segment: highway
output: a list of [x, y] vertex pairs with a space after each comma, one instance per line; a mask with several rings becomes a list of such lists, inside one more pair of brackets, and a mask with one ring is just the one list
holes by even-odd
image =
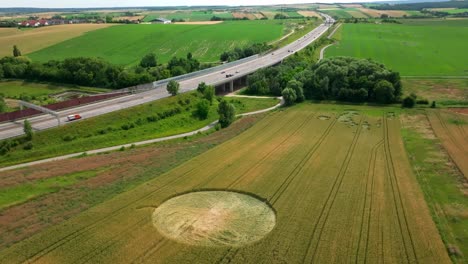
[[[334, 21], [329, 15], [321, 14], [325, 19], [325, 22], [299, 39], [284, 47], [250, 61], [248, 61], [220, 71], [212, 72], [179, 81], [181, 93], [191, 91], [196, 89], [199, 83], [204, 82], [210, 85], [215, 85], [222, 84], [249, 74], [261, 69], [278, 63], [314, 42], [330, 28]], [[164, 86], [156, 89], [86, 105], [60, 111], [58, 111], [62, 125], [69, 123], [65, 117], [70, 114], [80, 114], [83, 119], [89, 118], [124, 109], [153, 101], [170, 96]], [[23, 134], [23, 120], [19, 120], [15, 122], [9, 122], [0, 124], [0, 140], [18, 136]], [[46, 114], [28, 118], [31, 123], [34, 130], [39, 131], [58, 126], [57, 118]], [[232, 74], [232, 77], [226, 78], [227, 74]], [[76, 123], [81, 121], [72, 121]]]

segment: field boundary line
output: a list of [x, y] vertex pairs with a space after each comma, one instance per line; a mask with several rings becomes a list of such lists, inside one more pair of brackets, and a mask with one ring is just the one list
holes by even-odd
[[[397, 215], [398, 222], [407, 260], [410, 264], [411, 263], [406, 240], [403, 233], [403, 228], [400, 217], [400, 212], [401, 209], [403, 219], [405, 223], [407, 233], [410, 240], [410, 244], [414, 255], [414, 262], [419, 263], [415, 248], [414, 242], [412, 236], [408, 223], [407, 217], [404, 205], [401, 196], [401, 192], [396, 174], [393, 158], [391, 153], [390, 144], [389, 130], [388, 123], [388, 119], [385, 115], [383, 118], [384, 134], [385, 143], [384, 145], [386, 166], [386, 170], [390, 181], [390, 185], [392, 190], [392, 195], [394, 199], [395, 210]], [[399, 211], [398, 205], [398, 201], [400, 205], [400, 209]]]
[[[334, 204], [336, 198], [340, 189], [345, 175], [348, 169], [350, 163], [353, 156], [354, 151], [359, 140], [362, 129], [362, 124], [365, 117], [361, 117], [357, 130], [354, 136], [350, 146], [347, 151], [346, 156], [339, 171], [320, 213], [317, 221], [315, 225], [311, 236], [308, 245], [306, 253], [303, 259], [303, 263], [313, 263], [316, 256], [317, 250], [319, 246], [321, 241], [321, 237], [327, 221], [330, 212]], [[314, 248], [310, 261], [306, 261], [308, 257], [311, 248], [312, 242], [316, 233], [318, 225], [320, 225], [321, 220], [323, 215], [325, 217], [318, 232], [317, 242]]]
[[[207, 131], [215, 127], [218, 122], [218, 119], [205, 126], [199, 129], [192, 131], [180, 134], [152, 139], [117, 145], [98, 149], [91, 150], [87, 150], [75, 153], [44, 159], [0, 168], [0, 172], [10, 170], [41, 164], [54, 161], [58, 161], [72, 158], [81, 156], [85, 153], [89, 155], [90, 154], [98, 154], [112, 151], [116, 151], [122, 148], [129, 148], [134, 146], [138, 146], [147, 145], [164, 141], [186, 137], [195, 135], [199, 133]], [[274, 106], [269, 108], [246, 113], [236, 115], [236, 117], [240, 117], [258, 114], [263, 113], [274, 110], [284, 105], [284, 99], [280, 99], [280, 103]]]

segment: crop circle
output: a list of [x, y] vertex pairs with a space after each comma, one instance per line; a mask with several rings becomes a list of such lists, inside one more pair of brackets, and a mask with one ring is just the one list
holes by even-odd
[[152, 217], [153, 224], [162, 235], [179, 242], [192, 245], [209, 246], [240, 246], [260, 240], [272, 230], [276, 223], [276, 215], [272, 208], [264, 202], [250, 195], [236, 192], [224, 191], [199, 191], [185, 194], [169, 199], [154, 210]]

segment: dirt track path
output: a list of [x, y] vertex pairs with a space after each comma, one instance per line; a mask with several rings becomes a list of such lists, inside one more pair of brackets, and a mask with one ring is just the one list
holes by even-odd
[[[135, 142], [103, 148], [65, 155], [55, 157], [16, 165], [0, 168], [0, 172], [30, 166], [41, 164], [49, 162], [63, 160], [68, 159], [85, 154], [90, 155], [113, 151], [116, 151], [122, 148], [129, 148], [133, 146], [138, 146], [150, 144], [164, 141], [186, 137], [195, 135], [202, 132], [206, 131], [214, 127], [218, 122], [218, 120], [211, 123], [206, 126], [196, 130], [189, 132], [181, 134], [148, 140]], [[238, 117], [247, 116], [262, 113], [270, 111], [280, 107], [285, 103], [282, 97], [277, 97], [281, 101], [276, 105], [269, 108], [251, 112], [235, 115]], [[250, 97], [250, 96], [230, 95], [230, 97]], [[251, 96], [256, 98], [272, 98], [270, 97], [261, 97]]]

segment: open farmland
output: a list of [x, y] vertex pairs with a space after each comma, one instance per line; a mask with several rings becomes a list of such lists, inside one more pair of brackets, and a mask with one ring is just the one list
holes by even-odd
[[33, 60], [46, 61], [53, 59], [61, 60], [66, 58], [79, 56], [92, 57], [101, 57], [113, 63], [124, 65], [134, 65], [147, 53], [155, 52], [159, 63], [167, 62], [174, 56], [185, 57], [188, 52], [192, 53], [195, 58], [205, 62], [217, 62], [221, 53], [227, 50], [253, 43], [269, 42], [281, 37], [283, 32], [283, 25], [277, 22], [269, 21], [238, 21], [209, 25], [124, 25], [91, 32], [80, 37], [72, 39], [44, 49], [29, 55]]
[[152, 19], [161, 18], [161, 17], [169, 19], [182, 19], [188, 21], [208, 21], [214, 16], [222, 18], [233, 18], [233, 15], [229, 12], [223, 12], [203, 11], [175, 11], [171, 12], [156, 14], [151, 14], [151, 13], [145, 17], [144, 21], [151, 21]]
[[326, 50], [326, 57], [339, 56], [350, 56], [362, 58], [371, 58], [384, 64], [392, 70], [399, 71], [402, 76], [468, 76], [468, 71], [466, 45], [464, 40], [468, 39], [468, 20], [419, 20], [404, 21], [404, 24], [343, 24], [342, 41]]
[[16, 28], [0, 28], [0, 56], [12, 56], [13, 45], [18, 45], [23, 54], [27, 54], [50, 46], [64, 41], [73, 38], [80, 36], [87, 32], [105, 28], [112, 26], [112, 24], [78, 24], [74, 25], [65, 25], [45, 27], [27, 30], [20, 30]]
[[435, 133], [440, 140], [450, 156], [463, 174], [468, 180], [468, 116], [462, 114], [458, 114], [447, 110], [443, 111], [429, 111], [428, 118]]
[[[212, 149], [180, 166], [100, 205], [96, 206], [74, 218], [0, 252], [0, 261], [4, 263], [29, 261], [47, 263], [94, 262], [130, 263], [153, 262], [178, 263], [190, 261], [200, 263], [254, 263], [258, 262], [327, 263], [359, 262], [380, 263], [450, 263], [449, 259], [408, 163], [399, 134], [399, 122], [391, 108], [381, 110], [370, 108], [345, 109], [337, 106], [303, 104], [268, 116], [253, 127], [232, 140]], [[257, 230], [241, 225], [236, 220], [256, 204], [246, 199], [227, 198], [236, 201], [235, 209], [221, 202], [183, 202], [182, 195], [195, 190], [233, 191], [237, 193], [251, 193], [253, 198], [263, 201], [275, 211], [274, 218], [268, 217], [268, 223], [274, 220], [276, 226], [262, 239], [245, 246], [241, 232], [248, 237], [259, 235]], [[177, 205], [178, 213], [189, 211], [196, 216], [181, 225], [182, 230], [162, 224], [170, 233], [187, 242], [179, 243], [160, 235], [161, 225], [158, 215], [168, 201]], [[217, 244], [209, 247], [192, 246], [204, 242]], [[237, 210], [242, 212], [231, 215], [226, 214]], [[200, 212], [194, 211], [197, 206]]]
[[404, 88], [404, 96], [408, 96], [412, 93], [416, 94], [419, 98], [434, 101], [439, 105], [451, 105], [468, 104], [468, 79], [433, 79], [425, 78], [421, 79], [417, 78], [406, 78], [401, 80]]

